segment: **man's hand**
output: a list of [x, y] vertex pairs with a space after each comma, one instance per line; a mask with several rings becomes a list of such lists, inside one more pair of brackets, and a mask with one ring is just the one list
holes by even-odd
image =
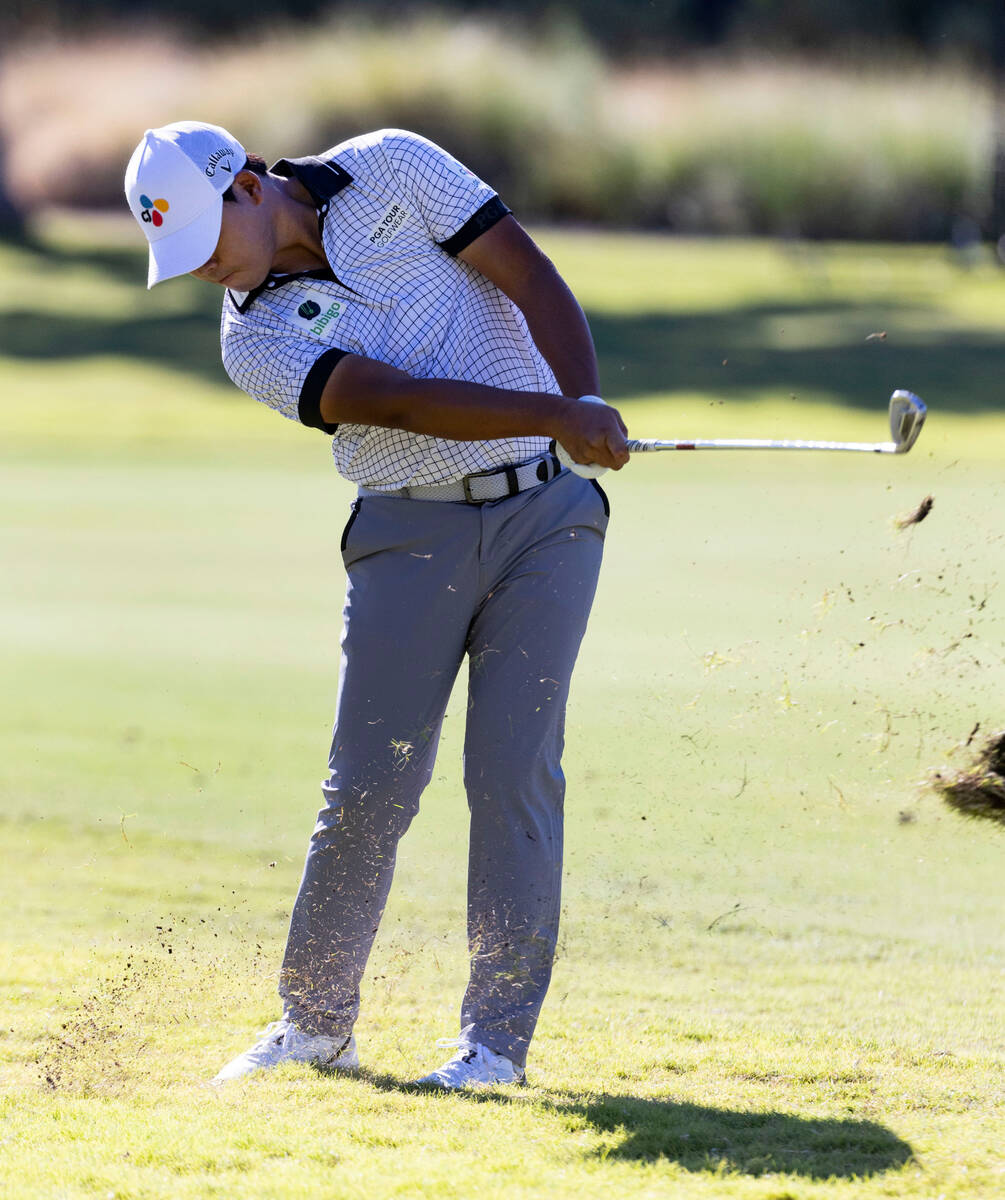
[[627, 429], [618, 411], [593, 397], [566, 401], [559, 422], [559, 429], [553, 436], [575, 462], [590, 465], [595, 465], [619, 470], [630, 460], [625, 439]]

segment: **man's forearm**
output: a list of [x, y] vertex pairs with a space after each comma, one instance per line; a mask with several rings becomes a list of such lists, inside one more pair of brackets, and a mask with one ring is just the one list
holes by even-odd
[[623, 423], [615, 409], [549, 393], [514, 391], [459, 380], [416, 379], [388, 364], [349, 353], [335, 366], [321, 397], [321, 415], [326, 422], [374, 425], [455, 440], [484, 440], [535, 435], [553, 438], [562, 444], [576, 461], [618, 468], [628, 461]]
[[559, 437], [570, 401], [563, 396], [534, 392], [512, 391], [465, 381], [415, 378], [395, 368], [350, 354], [336, 366], [322, 397], [321, 415], [330, 422], [375, 425], [456, 440], [477, 440], [534, 435]]
[[477, 440], [537, 435], [554, 437], [559, 429], [561, 414], [568, 402], [565, 397], [545, 393], [513, 391], [453, 380], [414, 379], [387, 398], [386, 420], [376, 422], [412, 432], [457, 440]]

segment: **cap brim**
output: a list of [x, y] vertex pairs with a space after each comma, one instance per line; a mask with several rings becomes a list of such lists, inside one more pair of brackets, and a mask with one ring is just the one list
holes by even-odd
[[217, 195], [208, 208], [186, 226], [150, 243], [148, 275], [148, 290], [161, 281], [188, 273], [201, 267], [211, 258], [219, 240], [222, 220], [222, 195]]

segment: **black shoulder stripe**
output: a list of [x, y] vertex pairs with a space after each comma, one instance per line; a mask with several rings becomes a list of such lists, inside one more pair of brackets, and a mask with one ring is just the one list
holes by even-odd
[[295, 159], [281, 159], [269, 168], [270, 173], [279, 175], [287, 178], [294, 177], [319, 201], [330, 201], [335, 195], [353, 182], [353, 177], [333, 159], [325, 159], [314, 156]]
[[440, 247], [454, 257], [504, 217], [509, 215], [511, 211], [498, 196], [494, 196], [477, 210], [456, 233], [444, 241], [439, 242]]
[[323, 352], [317, 359], [307, 375], [302, 386], [298, 403], [298, 414], [300, 422], [307, 426], [319, 429], [328, 434], [333, 434], [339, 425], [325, 422], [321, 415], [320, 405], [322, 393], [334, 367], [349, 352], [333, 347]]

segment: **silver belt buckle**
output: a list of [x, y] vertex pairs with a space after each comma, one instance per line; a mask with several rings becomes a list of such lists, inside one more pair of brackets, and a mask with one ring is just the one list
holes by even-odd
[[492, 468], [461, 477], [462, 485], [465, 501], [470, 504], [479, 504], [486, 503], [488, 499], [476, 499], [471, 492], [471, 480], [482, 478], [498, 474], [503, 472], [506, 468]]

